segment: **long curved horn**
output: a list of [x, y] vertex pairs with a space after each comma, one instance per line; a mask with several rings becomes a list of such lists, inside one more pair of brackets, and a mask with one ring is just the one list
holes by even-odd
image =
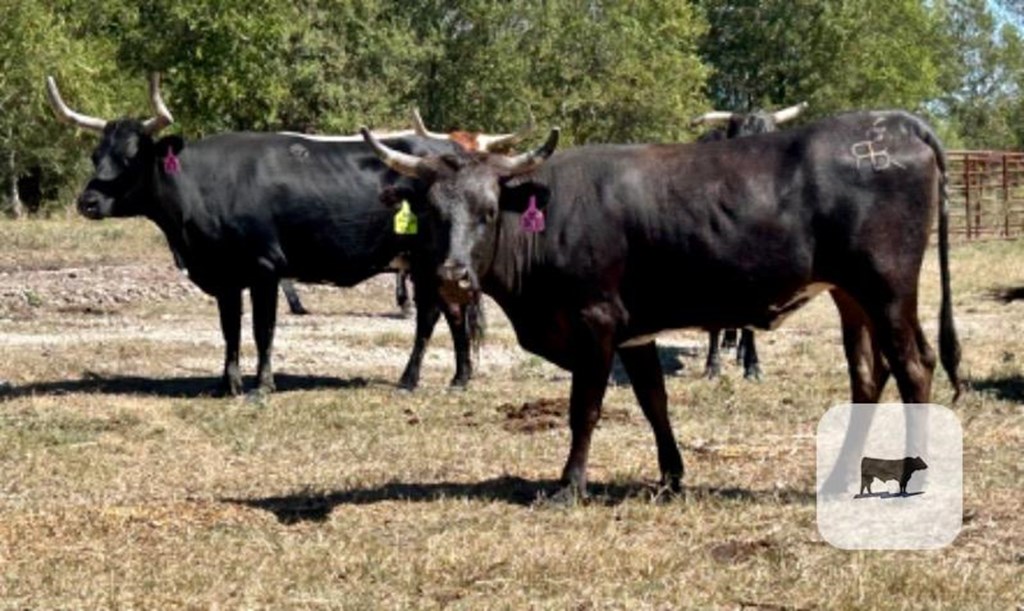
[[557, 127], [553, 127], [550, 132], [547, 141], [542, 145], [532, 151], [511, 157], [504, 158], [504, 162], [502, 164], [504, 173], [509, 176], [521, 174], [531, 171], [542, 164], [554, 151], [557, 146], [561, 130]]
[[421, 177], [429, 168], [423, 158], [392, 149], [381, 143], [370, 131], [367, 127], [363, 126], [360, 131], [366, 143], [370, 145], [376, 154], [388, 167], [401, 174], [412, 177]]
[[444, 140], [450, 140], [450, 136], [448, 134], [432, 132], [427, 129], [423, 121], [418, 108], [414, 106], [411, 110], [411, 119], [415, 133], [422, 137]]
[[727, 122], [735, 116], [735, 113], [724, 111], [712, 111], [693, 119], [690, 124], [691, 128], [706, 123], [720, 123]]
[[529, 112], [529, 117], [527, 122], [514, 133], [500, 134], [493, 135], [487, 134], [478, 134], [477, 139], [478, 147], [481, 151], [492, 152], [507, 149], [524, 138], [536, 128], [535, 118], [532, 112]]
[[174, 122], [174, 119], [163, 100], [160, 91], [160, 74], [155, 72], [150, 75], [149, 88], [151, 105], [157, 115], [143, 122], [143, 128], [149, 135], [154, 135]]
[[72, 110], [65, 104], [60, 95], [55, 81], [52, 76], [46, 76], [46, 82], [47, 96], [50, 104], [59, 120], [76, 125], [84, 129], [98, 132], [102, 132], [108, 122], [106, 120], [78, 113]]
[[792, 119], [799, 115], [804, 110], [807, 108], [808, 104], [806, 101], [793, 106], [777, 111], [773, 113], [773, 118], [776, 123], [781, 123]]

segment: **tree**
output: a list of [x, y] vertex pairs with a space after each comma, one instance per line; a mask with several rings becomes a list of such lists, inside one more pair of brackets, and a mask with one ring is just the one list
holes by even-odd
[[15, 215], [24, 214], [18, 194], [18, 181], [29, 174], [42, 175], [51, 186], [68, 184], [81, 176], [85, 161], [77, 144], [80, 134], [55, 120], [50, 112], [44, 97], [44, 77], [51, 74], [60, 79], [65, 93], [78, 99], [88, 100], [91, 114], [112, 113], [111, 97], [103, 86], [110, 73], [96, 66], [113, 66], [108, 47], [101, 45], [90, 46], [73, 36], [64, 20], [44, 3], [32, 0], [15, 0], [8, 3], [0, 3], [0, 151], [2, 155], [0, 182], [4, 188], [5, 199]]
[[413, 4], [395, 1], [411, 18], [419, 43], [428, 50], [419, 89], [427, 121], [444, 129], [469, 127], [493, 131], [514, 129], [524, 121], [528, 107], [543, 125], [559, 124], [563, 129], [565, 143], [677, 140], [686, 137], [689, 117], [705, 104], [701, 88], [708, 72], [697, 56], [697, 42], [706, 25], [689, 4], [672, 0], [653, 0], [627, 3], [597, 0], [520, 0], [504, 3], [482, 0], [432, 0]]
[[938, 34], [941, 21], [921, 0], [893, 0], [883, 3], [846, 2], [839, 0], [698, 0], [710, 23], [710, 30], [701, 47], [703, 58], [716, 70], [709, 81], [708, 94], [716, 106], [729, 110], [749, 110], [760, 107], [777, 107], [807, 100], [810, 104], [809, 114], [820, 116], [847, 109], [871, 107], [899, 107], [920, 111], [939, 91], [935, 84], [942, 58], [929, 42]]
[[1019, 29], [1008, 23], [1000, 24], [984, 0], [958, 0], [937, 4], [945, 23], [945, 45], [957, 52], [948, 54], [940, 82], [943, 93], [938, 99], [938, 112], [949, 121], [951, 135], [946, 138], [954, 145], [970, 148], [1012, 148], [1024, 146], [1024, 128], [1021, 124], [1021, 93], [1024, 86], [1024, 42]]

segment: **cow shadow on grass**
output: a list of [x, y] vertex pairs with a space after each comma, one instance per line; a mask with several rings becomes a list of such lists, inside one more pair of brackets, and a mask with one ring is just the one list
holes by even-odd
[[1003, 400], [1015, 403], [1024, 403], [1024, 375], [1020, 374], [1011, 374], [984, 379], [972, 380], [970, 383], [970, 388], [975, 391], [985, 393], [990, 395], [997, 399]]
[[[219, 396], [220, 377], [201, 376], [168, 377], [112, 376], [86, 371], [81, 379], [36, 382], [22, 385], [6, 385], [0, 389], [0, 400], [28, 396], [45, 396], [81, 393], [123, 395], [137, 395], [170, 398], [194, 398]], [[277, 391], [313, 390], [359, 388], [374, 384], [388, 384], [381, 380], [369, 380], [360, 377], [348, 378], [283, 374], [278, 372], [274, 377]], [[247, 392], [256, 388], [255, 377], [246, 377], [244, 381], [244, 388]]]
[[864, 493], [857, 494], [852, 497], [855, 499], [876, 498], [880, 499], [905, 498], [916, 496], [924, 494], [924, 491], [910, 492], [906, 492], [902, 493], [898, 492], [892, 492], [884, 491], [886, 492]]
[[[551, 500], [561, 488], [558, 480], [529, 480], [508, 475], [478, 482], [460, 483], [451, 482], [419, 483], [391, 482], [375, 487], [326, 493], [302, 492], [290, 495], [261, 498], [221, 498], [221, 502], [263, 510], [274, 514], [278, 521], [284, 524], [325, 521], [337, 506], [370, 505], [387, 501], [412, 502], [433, 502], [444, 499], [474, 500], [505, 503], [525, 507], [562, 505]], [[811, 492], [789, 489], [755, 490], [701, 486], [685, 488], [682, 497], [690, 501], [721, 500], [760, 503], [809, 504], [814, 502], [816, 496]], [[629, 499], [666, 500], [674, 497], [650, 482], [590, 484], [587, 504], [612, 507], [619, 505]]]

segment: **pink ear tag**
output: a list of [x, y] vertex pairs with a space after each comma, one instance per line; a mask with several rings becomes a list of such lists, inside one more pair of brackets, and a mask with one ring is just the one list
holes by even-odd
[[175, 155], [172, 149], [168, 148], [165, 156], [163, 159], [163, 168], [165, 173], [173, 175], [179, 173], [181, 167], [180, 160]]
[[528, 201], [528, 207], [521, 216], [520, 223], [522, 230], [528, 233], [539, 233], [545, 230], [545, 218], [543, 212], [536, 207], [536, 197], [531, 195]]

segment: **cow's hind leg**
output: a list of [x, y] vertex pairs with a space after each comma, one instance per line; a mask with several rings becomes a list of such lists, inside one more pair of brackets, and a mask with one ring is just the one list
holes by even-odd
[[278, 291], [278, 282], [276, 278], [265, 278], [253, 284], [250, 290], [250, 294], [253, 310], [253, 330], [258, 353], [257, 388], [259, 392], [268, 393], [275, 390], [272, 368], [272, 346], [276, 323], [276, 318]]
[[[889, 370], [873, 337], [872, 325], [863, 308], [847, 293], [839, 289], [830, 291], [841, 317], [843, 344], [851, 387], [851, 403], [856, 404], [877, 403], [889, 376]], [[837, 461], [820, 490], [827, 494], [840, 494], [847, 490], [849, 485], [855, 482], [858, 474], [854, 465], [858, 465], [865, 445], [872, 418], [872, 412], [854, 408], [850, 415], [850, 421], [843, 438]], [[870, 478], [866, 484], [862, 479], [862, 492], [865, 484], [870, 494]]]
[[302, 303], [299, 297], [293, 282], [288, 279], [282, 279], [280, 282], [281, 289], [284, 294], [289, 307], [289, 311], [295, 315], [307, 315], [309, 312]]
[[872, 316], [876, 332], [875, 337], [897, 383], [903, 403], [927, 404], [930, 400], [931, 386], [936, 360], [935, 352], [927, 343], [917, 317], [917, 298], [912, 296], [896, 300], [875, 309]]
[[239, 367], [240, 336], [242, 301], [241, 289], [228, 289], [217, 296], [218, 310], [222, 334], [225, 341], [225, 360], [220, 392], [231, 395], [239, 395], [242, 391], [242, 380]]
[[652, 427], [657, 445], [662, 484], [669, 486], [672, 491], [679, 491], [684, 471], [683, 462], [669, 420], [667, 408], [667, 397], [662, 370], [655, 343], [651, 342], [640, 346], [625, 348], [619, 348], [618, 353], [631, 382], [636, 397], [648, 421]]
[[407, 287], [406, 281], [408, 277], [408, 272], [404, 270], [400, 270], [396, 273], [395, 286], [395, 295], [396, 303], [405, 317], [411, 315], [411, 304]]
[[719, 341], [720, 330], [713, 329], [708, 331], [709, 342], [704, 377], [708, 379], [713, 379], [719, 376], [721, 372]]
[[839, 289], [833, 289], [831, 294], [839, 312], [841, 320], [844, 352], [847, 360], [848, 372], [851, 384], [851, 403], [877, 403], [889, 376], [889, 369], [873, 336], [872, 324], [862, 306], [845, 292]]
[[750, 380], [760, 380], [761, 374], [753, 331], [744, 328], [741, 333], [741, 337], [737, 351], [738, 355], [742, 353], [742, 360], [744, 368], [744, 378]]

